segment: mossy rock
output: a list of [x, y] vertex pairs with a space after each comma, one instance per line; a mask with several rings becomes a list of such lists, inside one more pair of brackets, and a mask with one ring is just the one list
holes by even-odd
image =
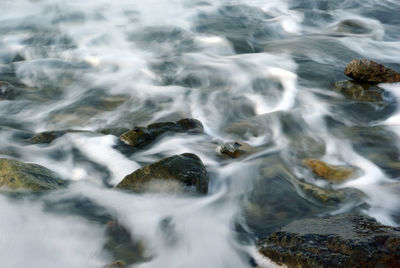
[[65, 185], [65, 181], [61, 180], [57, 174], [50, 170], [42, 166], [35, 164], [24, 163], [16, 160], [2, 158], [0, 161], [0, 187], [4, 186], [13, 189], [26, 189], [34, 191], [39, 191], [57, 189]]
[[199, 193], [206, 194], [208, 191], [208, 186], [209, 178], [206, 170], [200, 158], [194, 154], [188, 153], [176, 155], [161, 160], [139, 169], [127, 176], [115, 187], [122, 189], [127, 189], [136, 192], [164, 192], [179, 192], [188, 190], [189, 192], [193, 187]]
[[328, 164], [320, 160], [314, 159], [305, 159], [304, 161], [303, 159], [303, 164], [311, 169], [318, 177], [322, 178], [331, 182], [340, 183], [345, 181], [355, 176], [355, 168], [343, 166], [337, 166]]
[[199, 120], [187, 118], [186, 119], [182, 119], [175, 122], [163, 122], [151, 124], [146, 127], [136, 127], [124, 133], [120, 137], [120, 139], [129, 145], [133, 146], [137, 148], [142, 148], [148, 145], [153, 142], [164, 134], [168, 132], [177, 133], [203, 133], [203, 125]]

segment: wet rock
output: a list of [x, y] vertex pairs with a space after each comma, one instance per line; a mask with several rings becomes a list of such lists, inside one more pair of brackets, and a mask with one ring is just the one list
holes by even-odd
[[87, 132], [89, 131], [79, 130], [60, 130], [58, 131], [47, 131], [39, 133], [30, 138], [29, 141], [30, 142], [34, 144], [49, 144], [56, 139], [68, 133]]
[[315, 218], [299, 220], [295, 221], [284, 227], [279, 231], [273, 233], [266, 238], [258, 243], [259, 252], [276, 262], [285, 264], [289, 267], [400, 267], [400, 229], [382, 225], [374, 219], [370, 217], [358, 214], [342, 214], [323, 218]]
[[328, 164], [320, 160], [314, 159], [305, 159], [304, 161], [303, 159], [303, 164], [311, 169], [318, 176], [329, 181], [333, 182], [340, 183], [351, 178], [355, 173], [355, 169], [350, 167], [338, 166]]
[[145, 248], [142, 242], [136, 241], [132, 238], [131, 233], [122, 225], [118, 221], [114, 220], [107, 221], [106, 230], [107, 241], [104, 248], [110, 252], [117, 261], [113, 262], [105, 267], [124, 267], [131, 264], [146, 261], [144, 254]]
[[0, 81], [0, 100], [12, 100], [16, 97], [17, 93], [16, 88], [12, 85], [9, 83], [4, 81]]
[[352, 60], [347, 66], [344, 72], [348, 76], [353, 79], [361, 82], [373, 84], [382, 83], [389, 83], [400, 82], [400, 73], [386, 67], [376, 62], [365, 59], [360, 60]]
[[162, 135], [168, 132], [183, 133], [203, 133], [203, 127], [200, 121], [195, 119], [186, 118], [175, 122], [163, 122], [151, 124], [146, 127], [137, 127], [127, 132], [123, 133], [120, 137], [121, 140], [128, 144], [137, 148], [142, 148], [148, 145], [154, 141]]
[[12, 189], [17, 189], [22, 188], [37, 191], [56, 189], [59, 188], [65, 184], [65, 182], [59, 178], [57, 174], [50, 170], [42, 166], [35, 164], [30, 164], [21, 162], [16, 160], [1, 158], [0, 161], [0, 187], [5, 186]]
[[113, 128], [106, 128], [99, 130], [99, 132], [105, 135], [109, 135], [120, 136], [124, 133], [129, 131], [129, 129], [127, 128], [122, 128], [117, 127]]
[[253, 153], [255, 149], [247, 143], [240, 141], [236, 141], [234, 142], [229, 142], [222, 145], [220, 149], [220, 153], [223, 155], [226, 155], [230, 157], [235, 158]]
[[178, 191], [195, 188], [197, 192], [205, 194], [208, 190], [208, 186], [209, 178], [206, 170], [200, 158], [192, 153], [185, 153], [180, 155], [175, 155], [161, 160], [139, 169], [124, 178], [116, 187], [122, 189], [128, 189], [135, 192], [154, 191]]
[[342, 94], [347, 98], [359, 101], [374, 102], [378, 102], [383, 101], [382, 94], [386, 91], [376, 86], [372, 86], [369, 84], [360, 84], [354, 81], [339, 81], [333, 84], [334, 89]]
[[110, 264], [105, 266], [104, 268], [109, 268], [122, 267], [126, 267], [126, 263], [120, 260], [117, 260]]
[[330, 188], [325, 188], [319, 187], [313, 184], [298, 180], [296, 183], [305, 194], [309, 197], [318, 202], [320, 202], [325, 205], [342, 203], [348, 201], [352, 201], [352, 202], [356, 201], [360, 202], [364, 195], [362, 192], [356, 189], [352, 188], [337, 189], [337, 190]]
[[[322, 214], [327, 213], [340, 207], [344, 204], [338, 200], [334, 200], [333, 193], [331, 199], [327, 199], [328, 204], [319, 200], [310, 198], [305, 191], [301, 190], [298, 185], [299, 179], [286, 167], [285, 163], [278, 154], [274, 154], [263, 159], [260, 167], [259, 174], [253, 174], [257, 179], [248, 195], [246, 200], [243, 205], [243, 215], [246, 220], [246, 223], [252, 231], [258, 237], [264, 237], [275, 231], [281, 227], [295, 220]], [[252, 171], [257, 172], [257, 167], [253, 167]]]

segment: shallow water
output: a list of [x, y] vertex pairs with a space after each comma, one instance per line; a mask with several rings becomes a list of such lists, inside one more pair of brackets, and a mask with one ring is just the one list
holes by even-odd
[[[349, 101], [331, 89], [334, 82], [347, 79], [342, 71], [351, 59], [366, 57], [400, 71], [400, 2], [393, 0], [287, 1], [203, 1], [191, 0], [111, 1], [8, 0], [0, 2], [0, 79], [16, 86], [18, 94], [13, 100], [0, 100], [0, 156], [43, 165], [73, 183], [66, 189], [44, 194], [0, 194], [0, 249], [3, 267], [101, 267], [116, 260], [113, 251], [103, 247], [107, 242], [106, 222], [117, 219], [128, 231], [134, 241], [141, 241], [143, 259], [130, 261], [134, 267], [251, 267], [256, 263], [269, 267], [271, 263], [257, 259], [254, 242], [294, 219], [350, 211], [359, 211], [375, 217], [384, 224], [399, 225], [400, 129], [399, 84], [380, 84], [386, 91], [384, 104]], [[181, 194], [133, 194], [111, 189], [126, 175], [144, 165], [168, 156], [186, 152], [196, 153], [206, 166], [211, 178], [208, 196], [201, 197]], [[145, 150], [133, 151], [121, 145], [117, 137], [99, 133], [104, 128], [131, 128], [156, 122], [177, 120], [188, 117], [196, 118], [204, 124], [205, 135], [178, 134], [164, 137]], [[361, 171], [356, 179], [337, 185], [331, 185], [317, 178], [300, 163], [305, 157], [314, 157], [330, 163], [357, 167]], [[300, 188], [302, 180], [327, 189], [357, 189], [361, 191], [348, 193], [345, 199], [323, 203]], [[219, 144], [233, 140], [243, 140], [256, 148], [258, 153], [239, 159], [223, 159], [218, 154]], [[86, 130], [65, 134], [48, 145], [27, 144], [24, 139], [37, 132], [63, 129]]]

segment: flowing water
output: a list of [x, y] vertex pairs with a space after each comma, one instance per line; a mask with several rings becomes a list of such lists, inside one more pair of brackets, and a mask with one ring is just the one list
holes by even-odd
[[[72, 182], [68, 188], [43, 194], [0, 195], [0, 267], [101, 267], [116, 260], [115, 249], [105, 247], [107, 240], [106, 222], [115, 218], [127, 229], [133, 241], [138, 241], [142, 259], [137, 258], [128, 263], [136, 267], [233, 267], [272, 266], [267, 260], [260, 260], [256, 253], [255, 241], [295, 219], [357, 210], [375, 217], [384, 224], [396, 225], [400, 224], [400, 161], [400, 112], [398, 108], [400, 84], [381, 85], [386, 91], [383, 103], [371, 103], [348, 100], [331, 89], [334, 82], [347, 79], [342, 71], [351, 59], [367, 57], [400, 71], [400, 2], [396, 0], [317, 0], [254, 0], [250, 1], [196, 0], [84, 0], [2, 0], [0, 23], [0, 80], [14, 84], [19, 92], [13, 100], [0, 100], [0, 157], [40, 164], [55, 171], [63, 178]], [[202, 197], [180, 194], [136, 194], [119, 191], [111, 187], [137, 168], [165, 157], [185, 152], [195, 153], [202, 159], [210, 175], [209, 194]], [[155, 122], [179, 120], [186, 117], [196, 118], [204, 124], [205, 134], [192, 136], [183, 134], [167, 135], [147, 149], [133, 152], [121, 145], [116, 136], [99, 134], [99, 130], [106, 128], [130, 128]], [[359, 170], [357, 178], [339, 185], [331, 185], [315, 176], [300, 163], [306, 157], [318, 158], [332, 164], [355, 166]], [[256, 153], [240, 159], [223, 159], [218, 154], [219, 144], [241, 139], [257, 149]], [[36, 132], [65, 129], [86, 130], [67, 134], [46, 145], [27, 144], [23, 139]], [[299, 186], [307, 182], [334, 192], [346, 191], [346, 198], [326, 202], [316, 199]]]

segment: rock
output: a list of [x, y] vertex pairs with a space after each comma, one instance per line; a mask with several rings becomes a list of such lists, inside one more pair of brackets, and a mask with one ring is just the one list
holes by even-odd
[[16, 88], [12, 85], [9, 83], [4, 81], [0, 81], [0, 100], [12, 100], [16, 97], [17, 93]]
[[123, 133], [120, 137], [121, 140], [128, 144], [137, 148], [142, 148], [148, 145], [154, 141], [162, 135], [168, 132], [185, 133], [203, 133], [203, 127], [200, 121], [193, 119], [187, 118], [174, 122], [163, 122], [151, 124], [146, 127], [137, 127], [127, 132]]
[[[277, 230], [281, 227], [295, 220], [322, 214], [339, 209], [346, 204], [340, 201], [342, 200], [335, 197], [333, 192], [325, 203], [315, 198], [310, 198], [306, 191], [303, 191], [298, 185], [299, 180], [288, 167], [281, 157], [280, 153], [275, 153], [256, 161], [261, 161], [261, 163], [257, 164], [249, 169], [257, 179], [255, 180], [251, 190], [248, 193], [243, 203], [243, 215], [249, 228], [256, 237], [264, 237]], [[354, 201], [346, 199], [344, 195], [345, 201]], [[248, 179], [245, 175], [243, 180]], [[322, 196], [323, 192], [319, 194]]]
[[109, 135], [120, 136], [124, 133], [129, 131], [129, 129], [128, 128], [124, 128], [116, 127], [114, 128], [107, 128], [101, 129], [97, 132], [99, 132], [105, 135]]
[[79, 130], [59, 130], [57, 131], [47, 131], [39, 133], [30, 138], [29, 141], [34, 144], [49, 144], [56, 139], [68, 133], [86, 132], [90, 132], [89, 131]]
[[224, 155], [226, 155], [230, 157], [235, 158], [245, 155], [253, 153], [255, 151], [253, 147], [252, 147], [247, 143], [241, 141], [238, 141], [234, 142], [229, 142], [222, 145], [220, 149], [220, 153]]
[[307, 196], [311, 196], [315, 201], [321, 202], [325, 205], [333, 204], [332, 205], [349, 201], [355, 202], [356, 201], [360, 202], [365, 195], [360, 191], [356, 189], [352, 188], [337, 189], [325, 188], [319, 187], [310, 183], [304, 181], [299, 180], [295, 181], [300, 188]]
[[114, 258], [118, 260], [106, 266], [107, 267], [124, 267], [131, 264], [143, 262], [149, 259], [144, 257], [145, 247], [141, 241], [135, 241], [132, 237], [131, 233], [122, 225], [116, 220], [111, 220], [107, 222], [106, 229], [106, 233], [107, 241], [103, 247], [110, 252]]
[[352, 60], [347, 66], [344, 72], [346, 75], [355, 80], [361, 82], [373, 84], [384, 83], [389, 83], [400, 82], [400, 73], [399, 73], [384, 66], [373, 61], [365, 59], [360, 60]]
[[117, 260], [110, 264], [105, 266], [104, 268], [109, 268], [122, 267], [126, 267], [126, 263], [120, 260]]
[[354, 174], [355, 173], [355, 169], [348, 167], [331, 165], [324, 162], [320, 160], [314, 159], [305, 159], [304, 161], [303, 159], [303, 164], [311, 169], [318, 176], [329, 181], [333, 182], [340, 183], [351, 178]]
[[287, 265], [289, 267], [400, 267], [400, 228], [396, 228], [382, 225], [374, 219], [370, 217], [358, 214], [341, 214], [324, 218], [314, 218], [299, 220], [293, 222], [284, 227], [279, 231], [273, 233], [258, 243], [259, 252], [276, 262]]
[[372, 86], [369, 84], [360, 84], [354, 81], [347, 80], [349, 81], [339, 81], [333, 84], [334, 89], [342, 94], [347, 98], [359, 101], [374, 102], [378, 102], [383, 101], [382, 94], [386, 91], [376, 86]]
[[196, 191], [203, 194], [207, 193], [209, 178], [206, 170], [200, 158], [192, 153], [185, 153], [180, 155], [175, 155], [161, 160], [139, 169], [124, 178], [116, 187], [123, 189], [128, 189], [136, 192], [153, 191], [179, 191], [188, 187], [195, 187]]
[[0, 161], [0, 187], [5, 186], [12, 189], [16, 189], [23, 188], [35, 191], [50, 190], [59, 188], [64, 185], [65, 182], [59, 178], [57, 174], [50, 170], [42, 166], [35, 164], [30, 164], [21, 162], [16, 160], [1, 158]]

